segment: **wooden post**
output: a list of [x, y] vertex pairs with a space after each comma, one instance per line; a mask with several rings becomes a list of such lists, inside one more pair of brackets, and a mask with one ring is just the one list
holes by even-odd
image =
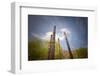
[[55, 38], [56, 30], [56, 26], [54, 26], [53, 35], [51, 35], [50, 41], [48, 49], [48, 59], [54, 59], [55, 57]]
[[55, 38], [56, 30], [56, 26], [54, 26], [53, 35], [51, 35], [50, 42], [50, 44], [48, 48], [48, 59], [54, 59], [55, 57]]
[[66, 32], [64, 32], [65, 37], [67, 46], [68, 48], [69, 54], [71, 59], [73, 59], [73, 54], [72, 54], [70, 46], [68, 41]]
[[55, 57], [55, 37], [56, 31], [56, 27], [55, 25], [53, 31], [52, 44], [52, 59], [56, 58]]

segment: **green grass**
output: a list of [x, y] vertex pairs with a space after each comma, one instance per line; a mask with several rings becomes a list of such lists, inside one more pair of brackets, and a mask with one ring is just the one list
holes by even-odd
[[[34, 60], [47, 60], [48, 58], [48, 48], [49, 42], [47, 41], [42, 40], [37, 38], [33, 38], [35, 39], [29, 41], [28, 44], [28, 59], [29, 61]], [[63, 52], [63, 53], [62, 55], [62, 50], [61, 46], [59, 51], [59, 46], [57, 42], [56, 42], [55, 46], [56, 44], [55, 49], [55, 59], [69, 59], [70, 58], [69, 55], [68, 51]], [[79, 58], [87, 58], [88, 56], [87, 48], [79, 48], [73, 51], [72, 52], [74, 59]]]

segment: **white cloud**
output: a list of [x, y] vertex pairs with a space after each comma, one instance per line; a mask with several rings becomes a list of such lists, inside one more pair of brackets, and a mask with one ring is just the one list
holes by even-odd
[[64, 35], [61, 33], [57, 33], [56, 35], [56, 39], [57, 41], [59, 37], [60, 40], [62, 40], [64, 39]]
[[[55, 38], [57, 42], [59, 37], [60, 40], [64, 40], [64, 37], [65, 39], [63, 32], [64, 32], [68, 31], [66, 29], [62, 29], [58, 32], [56, 32], [56, 34]], [[53, 33], [54, 32], [48, 32], [41, 38], [45, 40], [50, 40], [51, 36]]]
[[[51, 36], [53, 33], [54, 32], [48, 32], [41, 38], [45, 40], [50, 40]], [[62, 40], [64, 39], [64, 36], [60, 33], [56, 33], [56, 34], [55, 38], [57, 42], [59, 37], [60, 40]]]
[[46, 35], [48, 36], [50, 36], [54, 33], [52, 32], [47, 32]]
[[68, 30], [69, 29], [63, 28], [59, 30], [61, 31], [59, 32], [63, 32], [61, 33], [66, 32], [68, 34], [72, 33]]
[[50, 40], [50, 38], [53, 33], [52, 32], [48, 32], [41, 38], [45, 40]]

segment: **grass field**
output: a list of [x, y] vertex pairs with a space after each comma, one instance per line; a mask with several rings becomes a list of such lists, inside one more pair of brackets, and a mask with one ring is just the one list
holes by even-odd
[[[36, 38], [34, 37], [33, 39], [28, 42], [28, 59], [29, 61], [36, 60], [48, 60], [48, 49], [49, 41], [38, 39], [40, 38]], [[69, 52], [66, 50], [62, 50], [61, 46], [60, 49], [58, 48], [59, 46], [57, 42], [55, 44], [55, 58], [53, 59], [70, 59]], [[83, 58], [88, 58], [88, 52], [87, 48], [77, 48], [79, 49], [72, 50], [72, 52], [74, 59]]]

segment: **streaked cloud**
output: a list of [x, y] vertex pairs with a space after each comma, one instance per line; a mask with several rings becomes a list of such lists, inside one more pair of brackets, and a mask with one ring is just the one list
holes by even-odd
[[40, 36], [39, 35], [32, 32], [31, 31], [31, 35], [34, 37], [40, 38]]

